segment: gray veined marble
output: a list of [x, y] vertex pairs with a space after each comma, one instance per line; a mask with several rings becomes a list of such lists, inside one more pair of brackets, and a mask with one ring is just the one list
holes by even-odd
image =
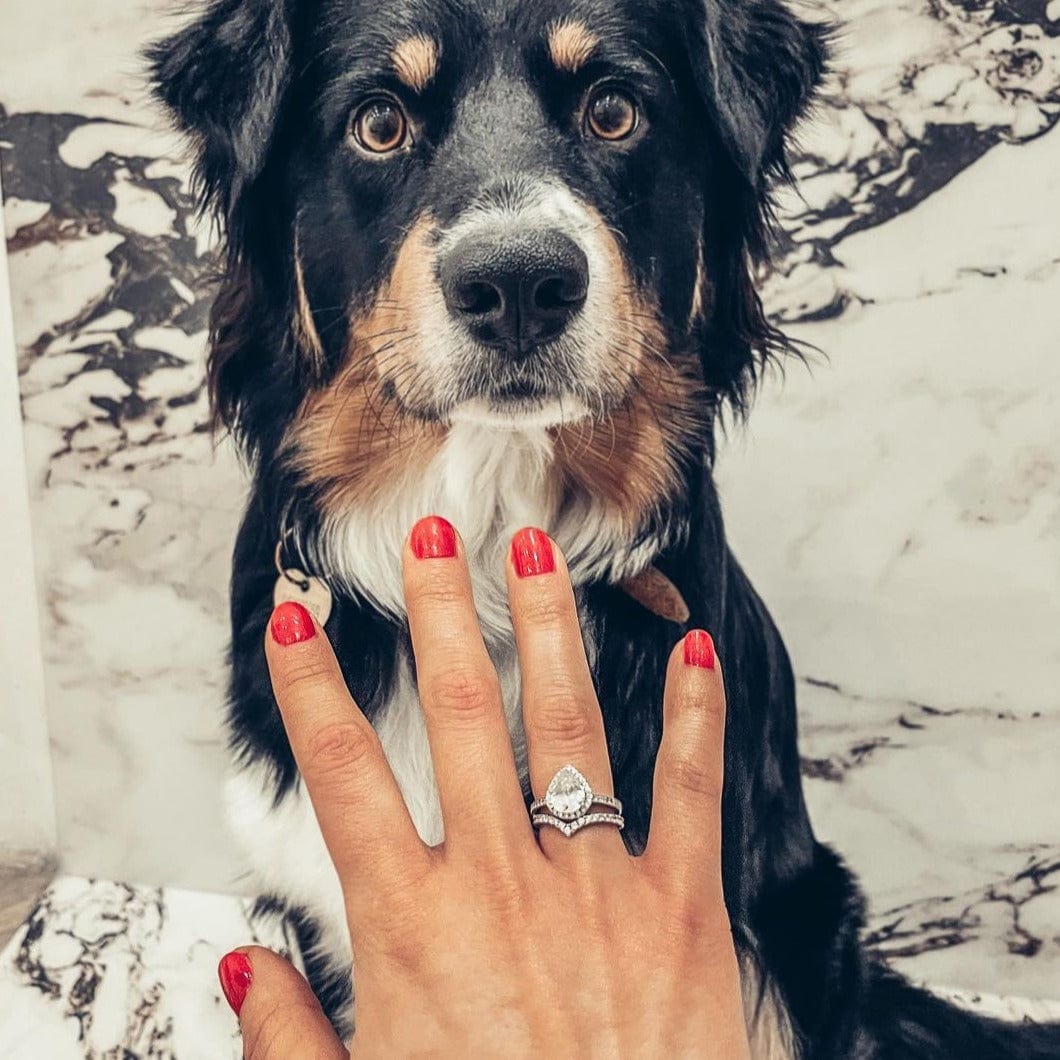
[[[765, 285], [768, 308], [796, 336], [824, 352], [767, 381], [747, 427], [733, 427], [721, 450], [720, 479], [732, 543], [784, 631], [798, 672], [804, 773], [815, 826], [857, 869], [871, 902], [870, 940], [907, 974], [970, 991], [1060, 997], [1060, 818], [1055, 750], [1060, 746], [1060, 210], [1060, 5], [1054, 0], [830, 0], [846, 27], [834, 78], [794, 162], [800, 187], [779, 197], [785, 236], [780, 263]], [[220, 723], [227, 567], [243, 479], [230, 449], [208, 437], [202, 378], [211, 234], [196, 220], [177, 143], [159, 127], [134, 77], [136, 48], [162, 28], [161, 5], [92, 4], [92, 20], [58, 0], [0, 9], [0, 147], [26, 445], [45, 636], [47, 694], [62, 860], [70, 873], [220, 891], [244, 887], [218, 815], [225, 753]], [[179, 989], [166, 976], [129, 978], [125, 955], [95, 975], [99, 938], [53, 965], [9, 948], [2, 987], [64, 1043], [87, 1021], [75, 1002], [94, 981], [98, 1057], [120, 1040], [148, 1042], [171, 1004], [199, 1015], [216, 1003], [211, 968], [218, 952], [248, 929], [236, 899], [180, 897], [216, 911], [214, 926], [160, 914], [170, 892], [61, 880], [40, 933], [98, 901], [115, 928], [105, 952], [119, 955], [171, 941], [184, 955]], [[160, 990], [141, 1023], [127, 1023], [133, 982]], [[231, 1043], [230, 1021], [202, 1022], [217, 1043]], [[171, 1042], [146, 1055], [177, 1055]]]
[[4, 952], [0, 967], [0, 1055], [9, 1060], [216, 1060], [243, 1056], [235, 1019], [221, 993], [216, 974], [218, 955], [238, 945], [259, 944], [290, 956], [295, 944], [279, 916], [255, 909], [250, 901], [222, 896], [60, 876]]

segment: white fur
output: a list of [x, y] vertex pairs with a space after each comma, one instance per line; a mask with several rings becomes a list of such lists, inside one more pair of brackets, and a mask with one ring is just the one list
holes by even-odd
[[478, 611], [488, 642], [509, 642], [511, 635], [504, 576], [504, 562], [512, 533], [530, 524], [549, 531], [564, 551], [575, 585], [602, 579], [619, 580], [643, 568], [660, 543], [652, 539], [634, 547], [625, 528], [599, 504], [587, 499], [560, 503], [549, 477], [555, 445], [545, 428], [514, 423], [502, 428], [464, 421], [452, 425], [440, 450], [427, 467], [409, 468], [382, 500], [328, 518], [314, 541], [302, 543], [313, 571], [321, 571], [337, 587], [395, 617], [404, 617], [401, 569], [402, 548], [413, 524], [428, 513], [445, 517], [459, 529], [467, 552]]
[[275, 786], [267, 770], [259, 765], [234, 772], [226, 786], [226, 808], [235, 838], [253, 869], [256, 885], [261, 893], [279, 896], [292, 907], [302, 907], [320, 923], [321, 951], [335, 967], [346, 966], [352, 958], [343, 897], [337, 874], [328, 854], [311, 804], [301, 783], [293, 788], [277, 803], [274, 798]]
[[800, 1052], [789, 1012], [774, 981], [769, 979], [764, 980], [756, 962], [744, 953], [739, 953], [743, 1003], [752, 1060], [799, 1060]]

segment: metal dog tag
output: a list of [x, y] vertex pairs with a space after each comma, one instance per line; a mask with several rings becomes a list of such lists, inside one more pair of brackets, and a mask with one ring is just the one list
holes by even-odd
[[286, 602], [298, 602], [307, 608], [321, 627], [325, 625], [332, 611], [333, 599], [328, 585], [321, 579], [307, 575], [295, 568], [286, 568], [278, 577], [274, 590], [274, 607]]

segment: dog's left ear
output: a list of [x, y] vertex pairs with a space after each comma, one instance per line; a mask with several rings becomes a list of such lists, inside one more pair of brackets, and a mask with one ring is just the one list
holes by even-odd
[[785, 171], [785, 137], [806, 107], [825, 70], [831, 27], [799, 20], [780, 0], [686, 0], [693, 75], [705, 103], [713, 110], [724, 141], [741, 173], [756, 191], [761, 189], [771, 174]]
[[205, 204], [214, 208], [230, 225], [243, 193], [261, 172], [275, 127], [290, 66], [291, 41], [284, 0], [210, 0], [195, 19], [181, 31], [148, 47], [146, 54], [154, 91], [192, 140], [196, 155], [196, 171]]

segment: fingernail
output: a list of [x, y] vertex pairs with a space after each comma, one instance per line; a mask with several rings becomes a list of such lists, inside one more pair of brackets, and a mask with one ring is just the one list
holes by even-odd
[[271, 620], [271, 633], [275, 642], [284, 647], [308, 640], [315, 636], [316, 631], [310, 612], [301, 604], [293, 601], [281, 603], [274, 611]]
[[454, 527], [444, 518], [437, 516], [431, 516], [422, 519], [415, 524], [411, 533], [411, 544], [412, 550], [417, 559], [453, 558], [456, 554], [456, 535]]
[[244, 954], [236, 951], [226, 954], [220, 961], [218, 967], [218, 975], [223, 993], [230, 1006], [238, 1017], [253, 979], [252, 969], [248, 957]]
[[715, 668], [716, 655], [713, 641], [709, 633], [703, 630], [691, 630], [684, 638], [684, 663], [688, 665], [711, 670]]
[[550, 573], [556, 569], [552, 543], [547, 534], [535, 527], [521, 529], [512, 537], [511, 548], [512, 561], [518, 576], [522, 578]]

